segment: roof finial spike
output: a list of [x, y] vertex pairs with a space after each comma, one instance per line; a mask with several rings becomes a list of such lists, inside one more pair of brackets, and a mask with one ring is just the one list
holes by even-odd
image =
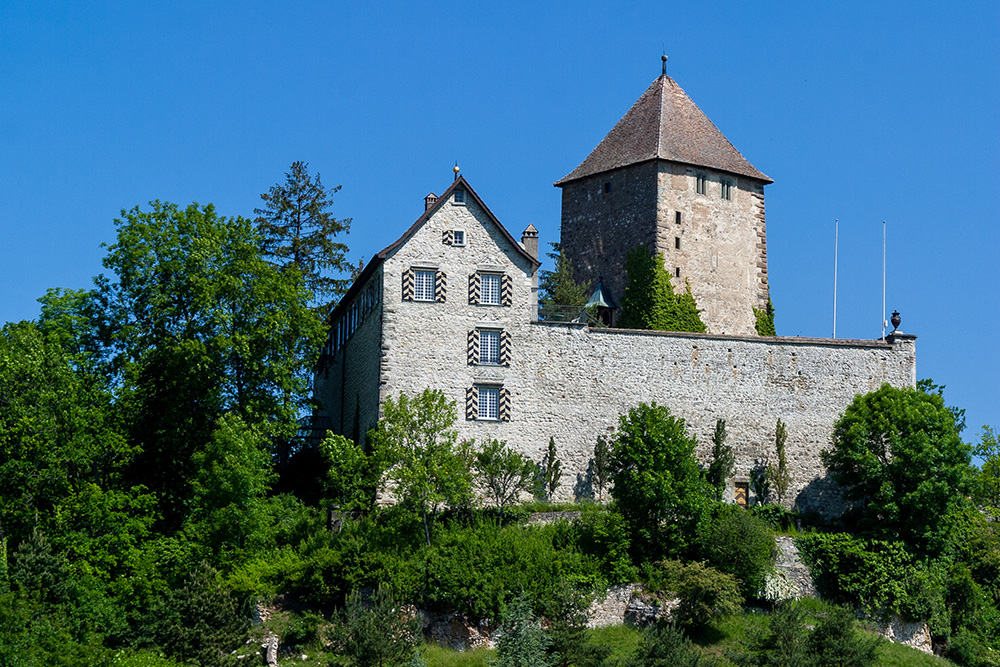
[[457, 181], [457, 180], [460, 170], [456, 160], [453, 170], [454, 175], [454, 179], [452, 179]]
[[662, 76], [666, 76], [666, 68], [668, 57], [665, 53], [661, 56], [662, 64]]

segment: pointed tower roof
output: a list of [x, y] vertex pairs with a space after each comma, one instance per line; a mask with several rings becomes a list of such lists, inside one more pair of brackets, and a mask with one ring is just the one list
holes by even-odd
[[748, 162], [674, 80], [665, 74], [658, 77], [585, 160], [571, 173], [555, 183], [557, 187], [578, 179], [614, 169], [655, 159], [672, 161], [724, 171], [769, 183], [774, 182]]

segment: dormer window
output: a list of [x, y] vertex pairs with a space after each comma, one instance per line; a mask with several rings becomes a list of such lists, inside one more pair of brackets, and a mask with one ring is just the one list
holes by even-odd
[[460, 189], [454, 191], [454, 203], [457, 205], [465, 205], [465, 191]]

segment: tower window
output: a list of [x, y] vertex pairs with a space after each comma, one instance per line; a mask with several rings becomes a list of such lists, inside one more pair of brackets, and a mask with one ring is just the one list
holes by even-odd
[[680, 237], [675, 237], [675, 249], [680, 250], [681, 248], [681, 241]]
[[611, 183], [612, 182], [608, 181], [603, 183], [602, 190], [603, 194], [609, 194], [611, 191]]
[[680, 277], [680, 269], [681, 268], [677, 267], [675, 269], [675, 277]]
[[707, 180], [705, 174], [698, 174], [696, 177], [696, 193], [702, 195], [706, 194], [706, 182]]
[[680, 225], [682, 221], [682, 214], [680, 211], [676, 211], [675, 214], [675, 220], [676, 224]]
[[728, 200], [732, 200], [732, 181], [728, 179], [722, 179], [720, 182], [720, 194], [722, 199]]

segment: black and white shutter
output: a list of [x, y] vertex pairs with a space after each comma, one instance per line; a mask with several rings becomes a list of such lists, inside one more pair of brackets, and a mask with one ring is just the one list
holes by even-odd
[[443, 303], [446, 299], [447, 283], [446, 274], [441, 271], [437, 271], [435, 274], [434, 297], [436, 302]]
[[443, 243], [446, 245], [454, 245], [454, 230], [443, 230]]
[[481, 287], [481, 275], [477, 272], [469, 275], [469, 301], [470, 305], [477, 305], [480, 303]]
[[498, 416], [500, 421], [509, 422], [511, 413], [511, 398], [509, 389], [502, 387], [499, 390], [499, 405]]
[[413, 269], [405, 269], [402, 274], [402, 300], [407, 301], [412, 301], [414, 298], [414, 273]]
[[476, 420], [478, 416], [478, 388], [474, 386], [467, 388], [466, 396], [466, 420]]
[[479, 330], [472, 330], [468, 332], [468, 344], [467, 348], [468, 362], [469, 365], [475, 365], [479, 364], [480, 358], [480, 345]]
[[503, 274], [501, 278], [501, 296], [500, 301], [503, 306], [512, 306], [512, 281], [511, 276], [507, 274]]
[[511, 345], [511, 340], [510, 333], [505, 330], [500, 332], [499, 351], [499, 364], [506, 367], [510, 367]]

